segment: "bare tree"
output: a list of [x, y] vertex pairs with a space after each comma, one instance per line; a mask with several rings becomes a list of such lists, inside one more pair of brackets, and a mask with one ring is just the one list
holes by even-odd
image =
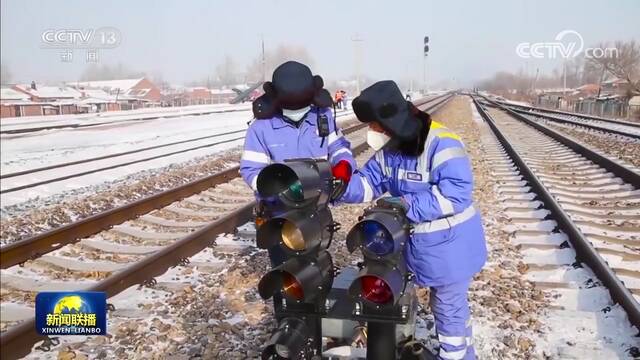
[[602, 66], [592, 61], [585, 59], [583, 61], [583, 65], [581, 77], [581, 84], [595, 84], [599, 83], [599, 82], [602, 77]]
[[91, 64], [85, 69], [80, 78], [82, 81], [103, 80], [112, 80], [128, 78], [133, 78], [144, 77], [147, 75], [143, 72], [133, 71], [124, 65], [120, 63], [118, 65], [112, 66], [106, 64], [102, 65], [95, 64]]
[[216, 83], [219, 85], [233, 85], [237, 83], [239, 79], [236, 63], [232, 57], [226, 54], [224, 61], [215, 67]]
[[[265, 62], [264, 71], [268, 80], [276, 67], [285, 62], [291, 60], [303, 63], [312, 68], [314, 62], [305, 47], [290, 45], [280, 45], [274, 50], [269, 50], [265, 51]], [[248, 66], [246, 72], [246, 79], [251, 82], [256, 82], [262, 80], [263, 73], [262, 54], [253, 60]]]
[[618, 51], [603, 51], [601, 57], [590, 57], [589, 61], [603, 69], [608, 73], [618, 78], [628, 82], [628, 91], [640, 93], [640, 45], [634, 40], [626, 42], [622, 41], [616, 41], [612, 47], [610, 43], [601, 43], [597, 48], [604, 49], [614, 47]]

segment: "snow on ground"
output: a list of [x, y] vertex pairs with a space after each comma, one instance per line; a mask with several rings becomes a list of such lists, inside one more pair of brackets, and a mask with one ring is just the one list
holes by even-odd
[[225, 104], [199, 105], [179, 107], [153, 108], [146, 108], [133, 110], [104, 112], [100, 113], [56, 115], [48, 116], [34, 116], [7, 118], [3, 118], [0, 122], [0, 131], [8, 131], [22, 129], [27, 129], [52, 126], [71, 125], [89, 125], [97, 123], [112, 122], [118, 122], [130, 120], [146, 119], [158, 117], [178, 117], [192, 114], [213, 113], [217, 113], [233, 111], [251, 111], [251, 103], [243, 104]]
[[528, 107], [533, 106], [528, 102], [518, 101], [512, 100], [508, 100], [503, 101], [509, 104], [524, 106]]
[[[246, 129], [251, 116], [250, 112], [235, 112], [200, 116], [188, 116], [180, 118], [160, 119], [156, 121], [121, 124], [115, 127], [103, 126], [94, 128], [57, 130], [37, 135], [15, 136], [10, 139], [4, 138], [2, 142], [2, 174], [116, 153], [231, 131]], [[242, 145], [244, 132], [241, 132], [142, 152], [138, 153], [9, 178], [1, 180], [2, 190], [27, 184], [155, 156], [207, 144], [233, 139], [239, 140], [112, 169], [35, 187], [4, 194], [0, 197], [3, 207], [19, 203], [37, 196], [43, 197], [69, 190], [115, 180], [124, 176], [141, 171], [162, 167], [174, 163], [186, 161], [196, 157], [208, 155]]]
[[[3, 208], [33, 199], [46, 197], [68, 191], [118, 180], [129, 175], [191, 160], [195, 158], [208, 156], [243, 145], [244, 131], [252, 117], [251, 110], [247, 110], [215, 113], [206, 115], [190, 115], [177, 118], [160, 118], [153, 120], [136, 121], [132, 120], [86, 128], [69, 128], [41, 131], [34, 133], [2, 135], [2, 148], [1, 161], [2, 173], [4, 174], [133, 150], [180, 141], [229, 132], [235, 133], [160, 148], [127, 155], [84, 163], [0, 180], [2, 190], [24, 185], [148, 158], [199, 146], [207, 146], [199, 149], [115, 168], [48, 184], [0, 195], [0, 200]], [[341, 111], [338, 115], [339, 119], [349, 118], [351, 111]], [[225, 141], [229, 142], [211, 146], [206, 145]]]

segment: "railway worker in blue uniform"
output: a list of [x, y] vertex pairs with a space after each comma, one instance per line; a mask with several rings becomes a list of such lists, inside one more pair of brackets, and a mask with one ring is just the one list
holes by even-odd
[[438, 359], [475, 359], [472, 338], [470, 312], [467, 296], [469, 286], [474, 274], [480, 271], [485, 262], [487, 254], [485, 240], [480, 216], [472, 203], [473, 178], [471, 164], [460, 137], [430, 118], [428, 114], [419, 110], [404, 98], [402, 93], [394, 81], [380, 81], [364, 90], [351, 104], [359, 121], [370, 123], [366, 141], [377, 152], [364, 166], [356, 171], [340, 201], [351, 203], [369, 202], [388, 192], [392, 196], [380, 198], [378, 202], [395, 204], [405, 209], [407, 217], [414, 227], [414, 231], [405, 249], [405, 257], [409, 268], [416, 276], [417, 285], [430, 288], [430, 305], [434, 314], [440, 347]]
[[[255, 191], [259, 172], [270, 163], [296, 158], [328, 159], [332, 167], [333, 175], [346, 185], [356, 167], [349, 144], [337, 124], [331, 109], [333, 104], [332, 97], [324, 87], [322, 77], [313, 74], [306, 65], [291, 60], [282, 64], [274, 70], [271, 82], [265, 82], [264, 86], [265, 94], [253, 101], [253, 110], [256, 120], [252, 122], [247, 131], [240, 166], [240, 173], [246, 183]], [[282, 257], [273, 250], [270, 254], [273, 265], [281, 263]]]

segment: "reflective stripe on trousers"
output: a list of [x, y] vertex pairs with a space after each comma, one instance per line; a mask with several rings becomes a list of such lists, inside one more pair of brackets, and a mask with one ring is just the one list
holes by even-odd
[[469, 306], [467, 298], [468, 294], [468, 289], [471, 279], [461, 282], [439, 286], [431, 287], [431, 299], [430, 297], [431, 308], [434, 314], [437, 332], [440, 344], [440, 349], [438, 355], [438, 359], [454, 360], [470, 360], [475, 359], [475, 352], [473, 347], [472, 332]]

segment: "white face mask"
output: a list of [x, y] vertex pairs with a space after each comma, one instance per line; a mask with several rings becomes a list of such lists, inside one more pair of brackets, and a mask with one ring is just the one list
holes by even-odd
[[384, 147], [384, 145], [388, 143], [391, 138], [387, 135], [383, 133], [371, 130], [367, 130], [367, 143], [376, 151], [378, 151]]
[[295, 122], [299, 122], [310, 110], [310, 106], [308, 106], [303, 108], [295, 110], [283, 109], [282, 110], [284, 116]]

